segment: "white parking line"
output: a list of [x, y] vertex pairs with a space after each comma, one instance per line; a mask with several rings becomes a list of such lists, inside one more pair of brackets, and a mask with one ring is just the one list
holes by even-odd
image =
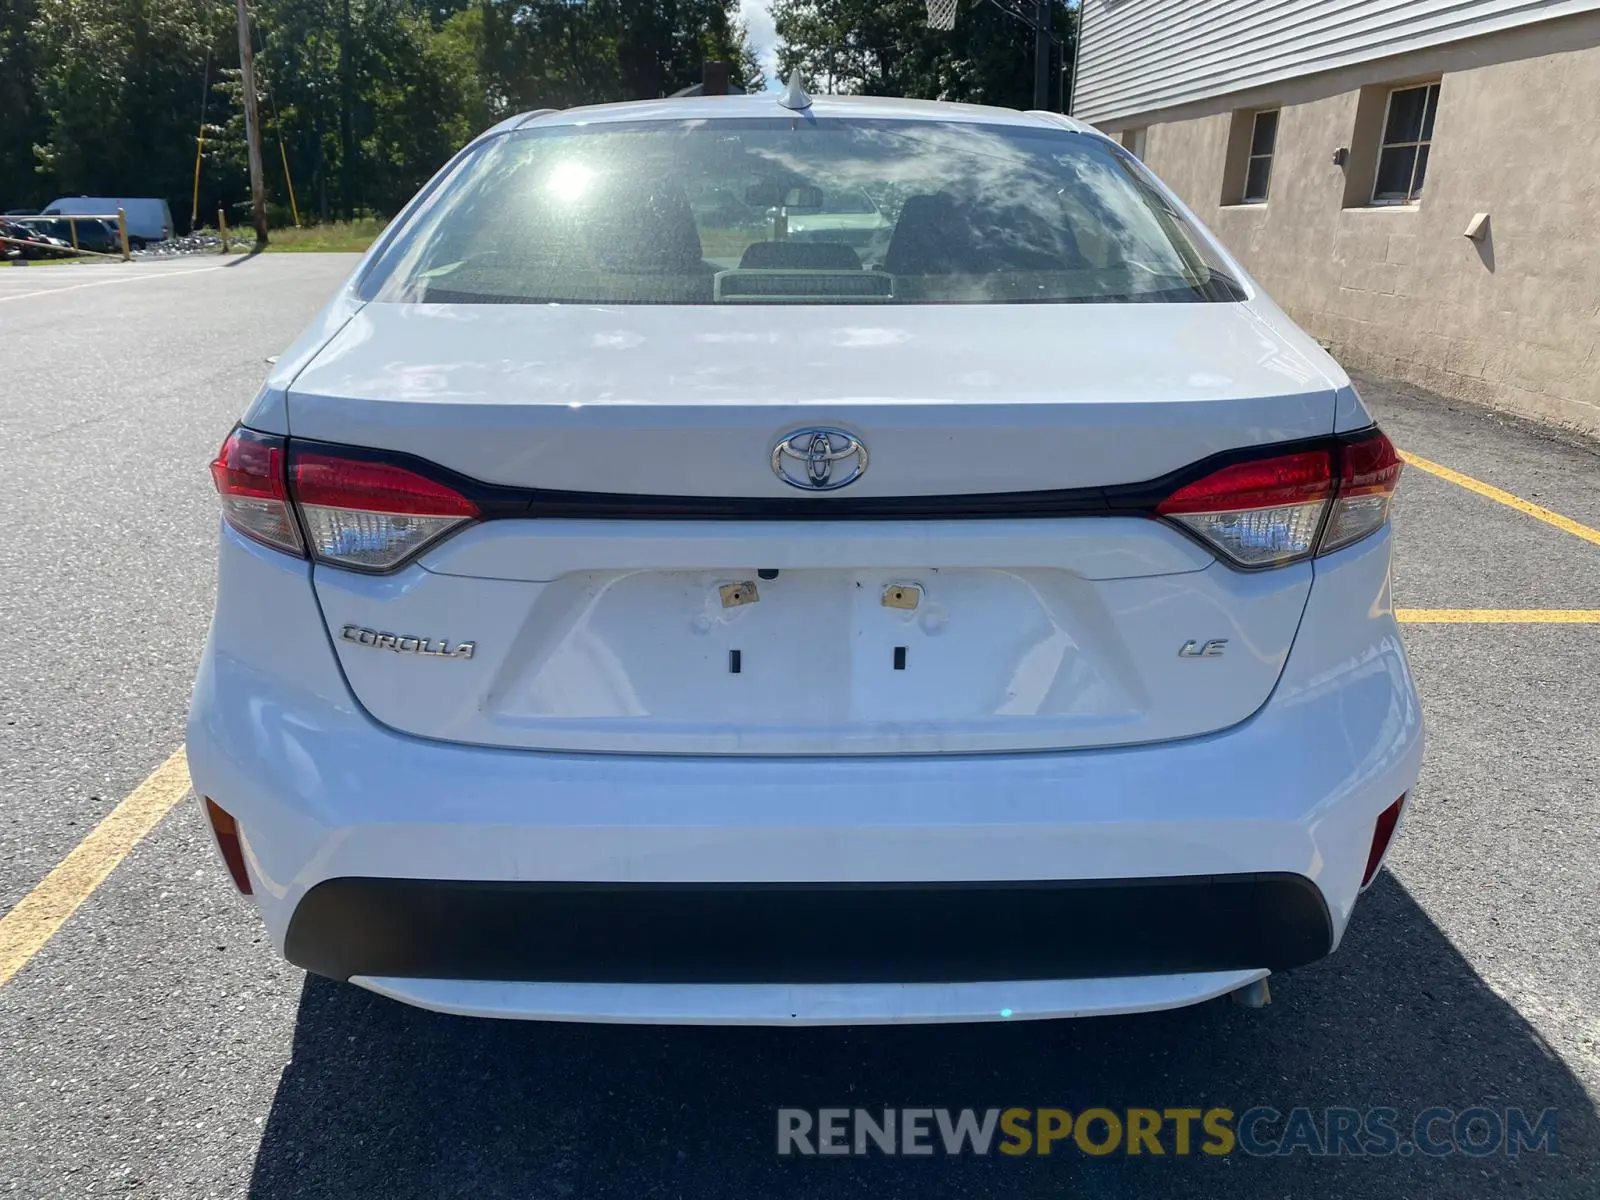
[[155, 273], [146, 273], [123, 275], [116, 278], [49, 288], [31, 292], [0, 296], [0, 303], [41, 296], [52, 295], [70, 291], [142, 280], [148, 280], [209, 272], [222, 269], [225, 263], [217, 266], [171, 270]]

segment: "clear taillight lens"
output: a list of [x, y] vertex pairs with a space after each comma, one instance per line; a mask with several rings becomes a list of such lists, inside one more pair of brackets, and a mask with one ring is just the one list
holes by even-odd
[[1187, 527], [1235, 564], [1245, 567], [1275, 566], [1305, 558], [1312, 554], [1325, 509], [1333, 493], [1332, 457], [1327, 450], [1312, 450], [1230, 465], [1179, 489], [1160, 503], [1156, 512]]
[[477, 505], [452, 488], [394, 464], [366, 461], [296, 448], [290, 464], [293, 491], [315, 559], [371, 571], [390, 570], [451, 531], [479, 516]]
[[240, 533], [276, 549], [303, 556], [304, 550], [285, 487], [285, 439], [238, 427], [227, 437], [210, 468], [220, 500], [224, 519]]
[[1403, 463], [1393, 445], [1383, 433], [1376, 431], [1370, 436], [1342, 447], [1338, 493], [1317, 553], [1322, 554], [1345, 547], [1376, 531], [1387, 520], [1390, 501], [1398, 483]]

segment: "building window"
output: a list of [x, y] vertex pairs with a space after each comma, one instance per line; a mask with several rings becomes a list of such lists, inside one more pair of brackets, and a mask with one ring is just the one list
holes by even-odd
[[1440, 89], [1438, 82], [1395, 89], [1389, 92], [1372, 199], [1373, 204], [1414, 204], [1422, 194]]
[[1241, 198], [1243, 203], [1264, 203], [1267, 199], [1280, 110], [1267, 110], [1254, 113], [1244, 185]]
[[1125, 130], [1121, 133], [1121, 145], [1142, 162], [1145, 158], [1147, 126]]

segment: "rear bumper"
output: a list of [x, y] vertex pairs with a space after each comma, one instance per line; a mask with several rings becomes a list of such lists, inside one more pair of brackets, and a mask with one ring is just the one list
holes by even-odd
[[[1422, 749], [1422, 721], [1389, 604], [1387, 533], [1320, 561], [1301, 631], [1274, 697], [1247, 722], [1208, 737], [1137, 747], [1058, 753], [815, 759], [594, 755], [481, 749], [408, 738], [375, 724], [352, 700], [327, 640], [304, 565], [224, 533], [220, 599], [190, 713], [189, 756], [195, 787], [239, 818], [258, 905], [274, 943], [314, 967], [416, 1003], [450, 1011], [564, 1019], [769, 1022], [986, 1019], [1159, 1009], [1206, 998], [1298, 961], [1249, 932], [1283, 911], [1283, 896], [1265, 891], [1244, 907], [1194, 910], [1191, 898], [1168, 903], [1160, 920], [1147, 909], [1156, 881], [1203, 876], [1290, 876], [1309, 885], [1327, 916], [1317, 953], [1338, 944], [1358, 894], [1376, 815], [1415, 783]], [[471, 980], [486, 968], [454, 966], [377, 958], [360, 925], [329, 924], [353, 947], [324, 958], [299, 949], [290, 927], [316, 914], [328, 881], [353, 879], [508, 884], [524, 897], [497, 910], [502, 932], [514, 942], [536, 914], [522, 906], [553, 884], [641, 886], [827, 884], [880, 895], [885, 884], [1024, 883], [1050, 890], [1079, 931], [1108, 921], [1063, 899], [1073, 881], [1114, 881], [1139, 919], [1121, 938], [1190, 951], [1143, 963], [1060, 950], [1049, 979], [1019, 949], [975, 961], [998, 982], [955, 969], [842, 973], [822, 956], [824, 978], [720, 977], [669, 971], [657, 979], [585, 979], [567, 962], [556, 979]], [[461, 921], [429, 934], [425, 904], [385, 936], [412, 929], [421, 948], [448, 942]], [[1149, 932], [1163, 924], [1190, 931], [1174, 937]], [[1232, 939], [1237, 955], [1210, 955]]]

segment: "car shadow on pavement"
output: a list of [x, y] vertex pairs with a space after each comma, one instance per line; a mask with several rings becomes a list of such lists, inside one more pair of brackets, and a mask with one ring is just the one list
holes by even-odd
[[[292, 1052], [264, 1130], [249, 1194], [262, 1200], [314, 1197], [737, 1197], [1054, 1195], [1243, 1197], [1600, 1196], [1600, 1120], [1583, 1087], [1520, 1014], [1488, 988], [1393, 877], [1386, 873], [1363, 901], [1337, 955], [1276, 981], [1274, 1004], [1257, 1013], [1222, 1000], [1187, 1010], [1125, 1018], [1005, 1024], [805, 1029], [624, 1027], [481, 1021], [430, 1014], [318, 977], [305, 983]], [[1090, 1108], [1307, 1109], [1389, 1107], [1404, 1140], [1416, 1116], [1432, 1106], [1557, 1112], [1557, 1153], [1346, 1156], [1207, 1154], [1176, 1155], [1170, 1131], [1165, 1156], [1087, 1155], [1066, 1139], [1049, 1156], [781, 1157], [776, 1153], [778, 1108]], [[1256, 1128], [1266, 1141], [1285, 1126], [1268, 1122]]]

